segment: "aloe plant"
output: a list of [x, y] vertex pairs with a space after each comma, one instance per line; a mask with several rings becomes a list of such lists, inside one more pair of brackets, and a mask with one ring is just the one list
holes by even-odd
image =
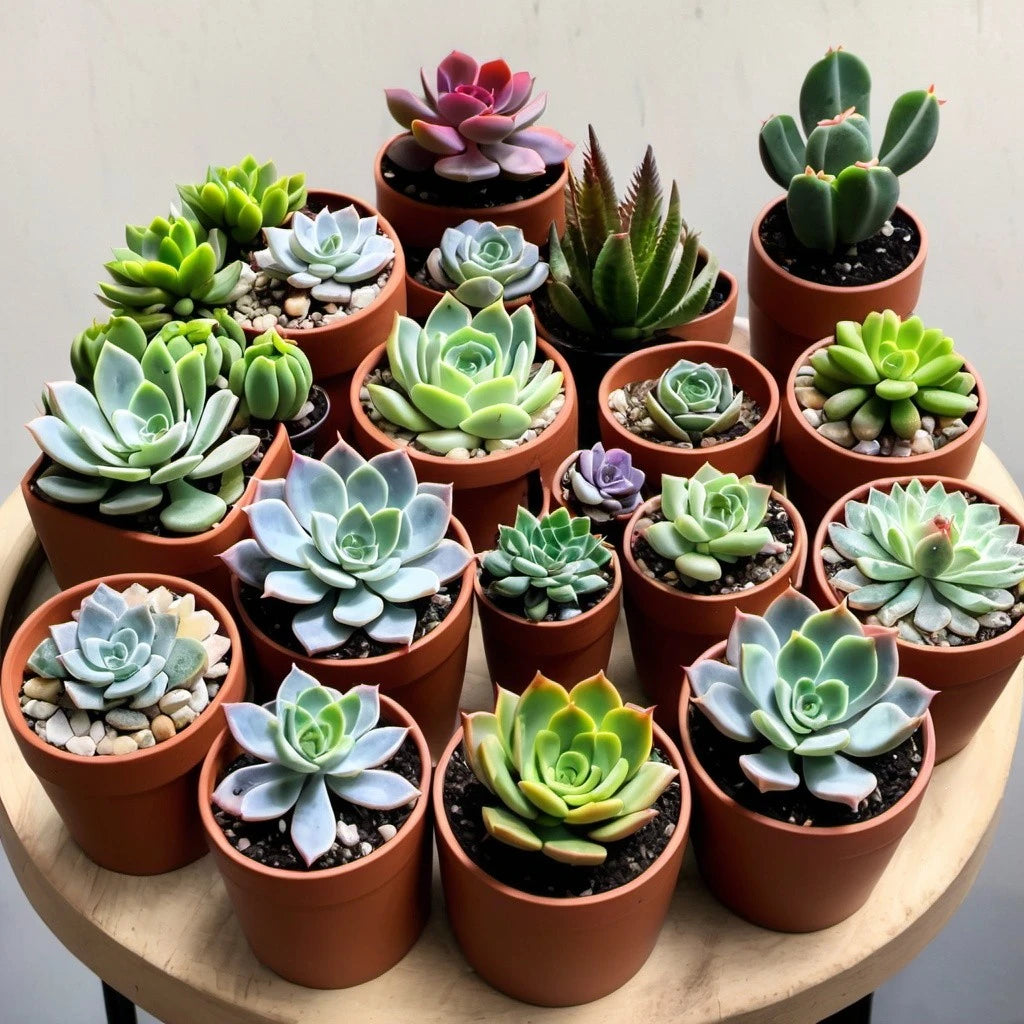
[[256, 338], [252, 344], [230, 367], [228, 382], [231, 391], [240, 398], [240, 415], [246, 420], [250, 417], [265, 420], [290, 421], [298, 417], [307, 406], [313, 379], [312, 369], [305, 353], [296, 345], [281, 337], [273, 327]]

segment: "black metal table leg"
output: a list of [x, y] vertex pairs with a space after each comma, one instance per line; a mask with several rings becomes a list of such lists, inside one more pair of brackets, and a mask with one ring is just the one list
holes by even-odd
[[867, 996], [823, 1020], [820, 1024], [871, 1024], [871, 1017], [873, 993], [869, 993]]
[[103, 981], [102, 988], [107, 1024], [137, 1024], [136, 1007], [132, 1002]]

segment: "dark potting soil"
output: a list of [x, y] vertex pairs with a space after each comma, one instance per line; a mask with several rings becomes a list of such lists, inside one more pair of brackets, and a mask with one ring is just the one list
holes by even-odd
[[[306, 656], [306, 652], [292, 632], [292, 620], [299, 606], [271, 598], [264, 598], [259, 588], [241, 584], [240, 591], [242, 604], [254, 623], [265, 635], [290, 651]], [[455, 604], [462, 587], [461, 575], [441, 588], [437, 594], [411, 603], [418, 614], [413, 643], [432, 631], [445, 619]], [[396, 645], [383, 644], [370, 638], [363, 629], [356, 629], [345, 644], [334, 650], [316, 656], [333, 660], [355, 660], [384, 655], [399, 649]]]
[[[562, 605], [551, 602], [548, 612], [542, 620], [529, 620], [545, 622], [567, 621], [594, 608], [608, 597], [614, 577], [610, 563], [593, 573], [599, 575], [608, 581], [608, 588], [599, 592], [583, 595], [577, 606]], [[508, 598], [491, 594], [488, 589], [495, 579], [482, 568], [479, 573], [480, 583], [488, 598], [498, 609], [527, 622], [522, 598]]]
[[[322, 422], [326, 416], [329, 408], [329, 401], [323, 388], [315, 383], [309, 391], [310, 411], [297, 419], [283, 422], [290, 438], [294, 443], [294, 438]], [[246, 428], [246, 432], [260, 437], [262, 443], [269, 444], [275, 434], [278, 425], [276, 421], [252, 419]], [[293, 448], [301, 454], [311, 456], [316, 438], [316, 432], [305, 439], [297, 447], [293, 442]]]
[[[560, 898], [588, 896], [618, 888], [642, 874], [662, 853], [678, 824], [681, 797], [678, 779], [674, 780], [654, 805], [659, 812], [658, 817], [636, 833], [618, 842], [607, 844], [607, 859], [599, 866], [576, 866], [560, 863], [540, 853], [518, 850], [494, 839], [485, 831], [482, 818], [483, 807], [495, 805], [496, 798], [479, 782], [466, 762], [461, 744], [450, 759], [445, 776], [443, 794], [446, 816], [457, 842], [473, 863], [499, 882], [532, 895]], [[663, 753], [655, 747], [652, 757], [665, 761]]]
[[[247, 822], [211, 805], [215, 820], [232, 846], [240, 853], [267, 867], [301, 872], [321, 870], [341, 866], [358, 860], [384, 845], [387, 841], [378, 829], [388, 824], [399, 830], [409, 817], [416, 803], [392, 810], [378, 810], [357, 806], [339, 797], [328, 787], [328, 792], [335, 818], [358, 829], [360, 839], [351, 847], [336, 841], [324, 855], [308, 867], [290, 840], [290, 827], [293, 810], [274, 820]], [[400, 775], [415, 786], [419, 786], [422, 766], [416, 744], [408, 737], [395, 756], [380, 767]], [[260, 763], [259, 759], [244, 753], [234, 760], [220, 778], [240, 768]], [[428, 794], [423, 793], [418, 799], [429, 799]]]
[[799, 278], [820, 284], [837, 287], [850, 287], [884, 282], [898, 275], [912, 263], [920, 249], [921, 239], [913, 221], [897, 208], [888, 226], [864, 241], [831, 254], [809, 249], [797, 240], [790, 225], [785, 202], [781, 201], [764, 217], [759, 229], [759, 238], [767, 254], [777, 265]]
[[922, 733], [920, 729], [892, 751], [872, 758], [858, 758], [856, 763], [875, 774], [878, 787], [854, 810], [841, 803], [822, 800], [812, 795], [802, 782], [792, 791], [762, 793], [744, 776], [738, 760], [741, 755], [758, 751], [764, 744], [740, 744], [722, 735], [699, 709], [691, 705], [688, 710], [688, 721], [691, 743], [701, 765], [723, 792], [747, 809], [779, 821], [806, 826], [840, 826], [870, 820], [892, 807], [908, 792], [917, 776], [922, 759]]
[[[770, 498], [765, 522], [775, 540], [786, 545], [786, 550], [779, 554], [761, 554], [739, 559], [733, 564], [723, 563], [723, 577], [712, 582], [698, 582], [691, 586], [684, 585], [675, 569], [674, 562], [659, 555], [637, 530], [633, 537], [632, 553], [640, 568], [663, 583], [688, 594], [707, 596], [735, 593], [765, 582], [781, 571], [791, 558], [795, 536], [793, 525], [784, 506]], [[659, 508], [647, 517], [652, 524], [666, 519]]]

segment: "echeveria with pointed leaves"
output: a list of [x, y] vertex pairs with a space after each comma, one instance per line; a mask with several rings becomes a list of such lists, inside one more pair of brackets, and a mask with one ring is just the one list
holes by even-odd
[[934, 692], [916, 681], [899, 675], [895, 630], [863, 624], [844, 604], [823, 612], [811, 601], [791, 588], [771, 603], [763, 617], [738, 611], [728, 638], [725, 661], [704, 660], [686, 669], [696, 706], [724, 736], [741, 744], [768, 743], [757, 752], [740, 754], [739, 763], [744, 774], [761, 792], [794, 790], [802, 783], [818, 799], [842, 803], [854, 809], [877, 788], [876, 776], [855, 761], [888, 753], [915, 733], [922, 723]]
[[333, 212], [324, 207], [313, 219], [300, 211], [295, 213], [288, 228], [274, 227], [264, 229], [268, 247], [253, 254], [257, 265], [271, 277], [286, 281], [294, 288], [308, 290], [313, 298], [323, 302], [348, 302], [352, 285], [375, 277], [394, 260], [394, 244], [388, 235], [378, 233], [376, 215], [361, 217], [353, 204]]
[[600, 521], [630, 513], [640, 504], [645, 472], [633, 466], [630, 453], [621, 449], [613, 448], [606, 451], [602, 443], [598, 441], [592, 448], [580, 451], [568, 472], [569, 487], [574, 498], [594, 520]]
[[[1024, 580], [1024, 546], [1019, 541], [1019, 526], [1003, 522], [1000, 507], [981, 501], [970, 501], [962, 491], [948, 493], [940, 481], [927, 488], [916, 478], [907, 485], [894, 484], [889, 492], [872, 487], [866, 502], [850, 501], [845, 505], [845, 523], [830, 523], [828, 536], [834, 549], [854, 564], [833, 575], [832, 584], [845, 593], [851, 609], [873, 612], [884, 626], [913, 625], [914, 630], [930, 635], [944, 629], [968, 638], [978, 635], [980, 617], [1011, 608], [1016, 599], [1011, 591]], [[901, 628], [903, 638], [914, 639], [914, 634]]]
[[723, 565], [767, 551], [780, 554], [785, 548], [764, 524], [772, 489], [769, 485], [757, 483], [752, 475], [740, 477], [733, 473], [722, 474], [706, 462], [692, 477], [662, 476], [662, 510], [665, 520], [653, 524], [644, 531], [643, 537], [659, 555], [673, 561], [683, 583], [708, 582], [722, 578]]
[[744, 396], [742, 391], [735, 390], [728, 370], [705, 363], [698, 364], [683, 358], [662, 373], [656, 385], [647, 395], [645, 401], [647, 411], [656, 426], [666, 437], [677, 440], [690, 440], [698, 444], [701, 437], [719, 435], [734, 426], [739, 419]]
[[[45, 396], [49, 414], [32, 420], [27, 427], [42, 450], [54, 463], [35, 481], [43, 494], [60, 504], [98, 504], [102, 514], [113, 516], [136, 514], [162, 505], [160, 521], [168, 531], [197, 534], [219, 522], [244, 490], [244, 463], [259, 445], [259, 437], [239, 434], [224, 437], [238, 401], [229, 391], [207, 392], [202, 350], [195, 349], [176, 363], [163, 341], [153, 340], [139, 360], [115, 344], [105, 344], [97, 360], [92, 391], [73, 381], [47, 384]], [[198, 488], [192, 483], [217, 477], [221, 480], [216, 492]]]
[[501, 802], [482, 811], [486, 831], [497, 840], [524, 851], [539, 851], [557, 861], [581, 866], [604, 863], [607, 844], [633, 835], [659, 815], [653, 805], [679, 774], [673, 766], [651, 758], [653, 741], [652, 710], [624, 705], [618, 692], [602, 672], [579, 683], [570, 691], [539, 673], [521, 695], [497, 687], [495, 711], [462, 715], [466, 761], [477, 778]]
[[418, 484], [409, 455], [400, 450], [377, 455], [368, 461], [341, 440], [318, 461], [295, 453], [285, 480], [261, 481], [255, 502], [246, 508], [252, 533], [221, 556], [240, 581], [261, 589], [264, 596], [296, 605], [291, 630], [308, 654], [316, 655], [342, 647], [359, 627], [380, 644], [408, 645], [412, 642], [417, 621], [415, 602], [436, 594], [443, 585], [461, 574], [472, 556], [459, 542], [446, 538], [451, 517], [451, 485]]
[[524, 508], [518, 507], [514, 526], [499, 525], [498, 547], [482, 555], [482, 568], [493, 578], [488, 586], [488, 596], [522, 601], [524, 615], [535, 622], [544, 619], [552, 605], [576, 608], [580, 597], [605, 591], [612, 584], [608, 576], [600, 570], [611, 561], [611, 550], [603, 544], [601, 538], [590, 533], [590, 520], [586, 517], [572, 518], [565, 507], [539, 519]]
[[248, 821], [276, 820], [293, 810], [289, 837], [308, 867], [313, 865], [336, 841], [338, 824], [328, 791], [356, 806], [387, 810], [406, 806], [419, 797], [419, 790], [401, 775], [378, 767], [392, 758], [406, 741], [408, 728], [379, 725], [379, 699], [377, 686], [358, 685], [343, 695], [294, 666], [279, 688], [276, 699], [263, 706], [249, 703], [225, 704], [224, 709], [230, 731], [240, 746], [262, 763], [237, 769], [220, 781], [211, 799], [222, 810]]
[[429, 449], [443, 454], [454, 448], [500, 450], [502, 441], [520, 437], [529, 427], [534, 416], [549, 405], [562, 389], [563, 376], [548, 359], [535, 371], [536, 333], [532, 310], [524, 305], [510, 315], [499, 300], [475, 314], [447, 292], [421, 327], [415, 321], [397, 314], [385, 348], [395, 387], [374, 383], [367, 385], [372, 405], [388, 422], [417, 434], [417, 440]]
[[306, 407], [313, 380], [312, 370], [307, 356], [298, 346], [281, 337], [273, 327], [258, 337], [239, 359], [231, 365], [228, 383], [232, 392], [239, 396], [242, 416], [266, 420], [287, 421], [296, 419]]
[[126, 704], [133, 708], [149, 708], [170, 688], [189, 688], [207, 669], [208, 655], [202, 643], [193, 637], [178, 636], [179, 616], [174, 611], [157, 612], [146, 603], [130, 604], [123, 595], [102, 583], [81, 604], [75, 620], [50, 626], [50, 636], [39, 644], [27, 662], [27, 668], [41, 677], [61, 680], [67, 696], [80, 709], [99, 711]]

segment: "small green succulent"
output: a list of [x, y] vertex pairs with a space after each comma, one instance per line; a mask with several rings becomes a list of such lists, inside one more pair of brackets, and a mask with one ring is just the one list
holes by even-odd
[[743, 391], [735, 391], [729, 371], [706, 363], [698, 364], [684, 358], [665, 370], [661, 375], [656, 385], [645, 397], [646, 410], [656, 426], [666, 437], [676, 440], [688, 440], [696, 446], [702, 437], [716, 435], [727, 431], [737, 423], [741, 413], [744, 396]]
[[878, 626], [864, 626], [844, 604], [822, 612], [811, 601], [791, 588], [771, 603], [763, 617], [738, 611], [728, 639], [724, 661], [705, 659], [687, 669], [695, 705], [724, 736], [742, 745], [768, 741], [759, 752], [739, 754], [739, 764], [745, 776], [762, 792], [795, 790], [802, 781], [812, 795], [822, 800], [842, 803], [854, 810], [877, 788], [876, 775], [855, 761], [884, 754], [900, 745], [921, 726], [934, 692], [915, 680], [897, 675], [898, 655], [894, 631]]
[[1012, 608], [1015, 599], [1011, 590], [1024, 581], [1024, 546], [1019, 541], [1019, 527], [1003, 522], [999, 507], [982, 501], [970, 501], [962, 491], [947, 492], [940, 481], [927, 488], [916, 478], [906, 485], [894, 484], [888, 493], [872, 487], [866, 502], [850, 501], [845, 506], [845, 523], [830, 523], [829, 540], [837, 552], [854, 564], [833, 575], [832, 584], [849, 595], [847, 601], [853, 609], [873, 612], [884, 626], [908, 626], [929, 635], [947, 629], [962, 637], [976, 637], [982, 617]]
[[740, 477], [733, 473], [722, 474], [706, 462], [691, 478], [666, 475], [662, 477], [661, 509], [665, 519], [649, 526], [642, 535], [658, 555], [673, 561], [683, 583], [708, 582], [721, 579], [724, 565], [769, 550], [778, 553], [786, 549], [764, 524], [772, 489], [769, 485], [757, 483], [752, 475]]
[[145, 351], [148, 341], [146, 332], [137, 320], [128, 316], [115, 316], [102, 323], [94, 320], [92, 325], [79, 333], [72, 342], [70, 357], [76, 381], [86, 387], [91, 387], [98, 357], [104, 346], [108, 341], [140, 360]]
[[532, 310], [523, 306], [510, 315], [499, 300], [475, 314], [447, 292], [421, 328], [414, 320], [397, 315], [386, 344], [390, 370], [396, 387], [370, 383], [368, 389], [373, 406], [387, 422], [416, 433], [419, 443], [442, 454], [458, 447], [499, 450], [502, 441], [519, 438], [529, 427], [534, 416], [547, 407], [562, 389], [563, 376], [548, 359], [535, 371], [536, 335]]
[[607, 574], [601, 571], [611, 560], [611, 552], [600, 537], [590, 534], [591, 523], [589, 517], [572, 518], [565, 507], [539, 519], [524, 508], [518, 507], [514, 526], [499, 525], [498, 547], [482, 555], [482, 567], [491, 578], [487, 591], [489, 596], [504, 599], [522, 599], [523, 612], [528, 619], [539, 621], [544, 619], [553, 605], [563, 611], [578, 610], [579, 597], [605, 590], [612, 584]]
[[217, 308], [211, 317], [184, 321], [172, 321], [164, 325], [153, 339], [164, 341], [172, 357], [177, 361], [197, 349], [201, 349], [207, 386], [224, 385], [233, 365], [242, 359], [248, 343], [242, 328], [224, 308]]
[[256, 339], [243, 355], [231, 364], [228, 381], [231, 391], [240, 398], [240, 414], [245, 419], [252, 417], [264, 420], [288, 421], [298, 417], [308, 402], [313, 376], [309, 360], [299, 347], [281, 337], [273, 327]]
[[237, 244], [246, 245], [255, 239], [263, 228], [279, 226], [290, 213], [302, 209], [306, 201], [305, 174], [279, 177], [273, 161], [259, 164], [252, 155], [247, 155], [239, 164], [228, 167], [209, 166], [204, 183], [177, 186], [177, 190], [184, 204], [203, 228], [224, 230]]
[[815, 371], [814, 386], [828, 396], [823, 409], [826, 420], [849, 420], [852, 433], [860, 440], [874, 440], [888, 426], [900, 438], [911, 439], [921, 427], [921, 412], [946, 417], [962, 417], [978, 409], [974, 375], [962, 371], [965, 359], [954, 351], [954, 341], [937, 328], [926, 329], [918, 316], [902, 322], [894, 311], [870, 313], [862, 325], [850, 320], [837, 323], [834, 342], [812, 353], [810, 361]]
[[699, 234], [688, 229], [681, 216], [677, 185], [673, 181], [666, 216], [662, 219], [662, 187], [651, 147], [635, 172], [627, 195], [620, 201], [603, 151], [591, 126], [589, 148], [585, 155], [582, 180], [570, 173], [566, 205], [566, 230], [561, 240], [552, 224], [549, 240], [550, 274], [548, 297], [560, 317], [574, 329], [594, 338], [595, 346], [608, 339], [635, 341], [652, 338], [656, 333], [688, 323], [702, 313], [718, 277], [718, 261], [710, 253], [703, 268], [695, 275], [699, 252]]
[[466, 761], [476, 777], [501, 803], [482, 809], [484, 828], [495, 840], [524, 851], [538, 851], [555, 860], [574, 865], [603, 864], [607, 855], [606, 845], [634, 834], [659, 816], [654, 804], [679, 774], [673, 766], [652, 758], [654, 710], [624, 706], [618, 691], [602, 673], [576, 684], [570, 691], [539, 673], [520, 696], [498, 686], [495, 711], [462, 715]]

